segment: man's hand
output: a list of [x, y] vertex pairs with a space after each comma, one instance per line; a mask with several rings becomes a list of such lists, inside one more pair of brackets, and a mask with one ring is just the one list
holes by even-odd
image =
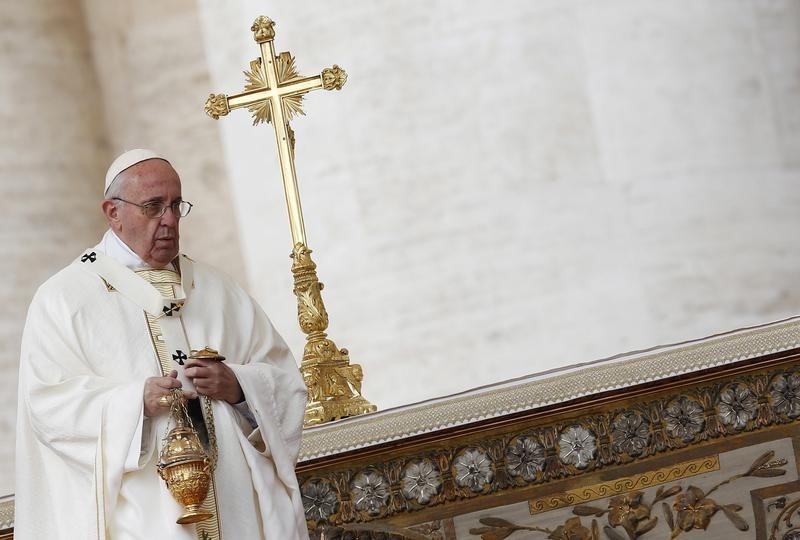
[[[168, 376], [162, 377], [152, 377], [145, 380], [143, 400], [144, 404], [144, 415], [147, 417], [153, 417], [170, 411], [170, 407], [161, 405], [158, 401], [165, 396], [171, 400], [171, 390], [182, 386], [181, 382], [177, 379], [177, 370], [172, 370]], [[187, 398], [193, 397], [184, 392], [184, 397]]]
[[244, 398], [243, 392], [233, 371], [224, 362], [216, 360], [190, 359], [185, 365], [185, 373], [193, 382], [198, 393], [205, 395], [213, 399], [222, 400], [232, 404], [240, 403]]

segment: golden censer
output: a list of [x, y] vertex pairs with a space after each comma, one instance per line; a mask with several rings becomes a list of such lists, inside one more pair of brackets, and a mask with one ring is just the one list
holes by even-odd
[[165, 436], [158, 466], [158, 473], [165, 481], [172, 496], [185, 507], [185, 511], [177, 520], [177, 524], [192, 524], [213, 517], [211, 512], [200, 511], [200, 507], [208, 494], [212, 474], [211, 461], [202, 444], [184, 404], [182, 392], [178, 389], [173, 389], [170, 415], [175, 425]]

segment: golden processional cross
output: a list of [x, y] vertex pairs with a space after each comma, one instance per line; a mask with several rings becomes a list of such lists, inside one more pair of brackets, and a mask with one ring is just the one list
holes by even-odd
[[328, 316], [321, 295], [323, 284], [319, 282], [306, 240], [294, 162], [294, 134], [288, 123], [297, 114], [304, 114], [301, 107], [303, 95], [319, 88], [340, 90], [348, 78], [344, 70], [335, 65], [322, 71], [320, 75], [301, 78], [296, 69], [293, 56], [286, 51], [276, 55], [273, 43], [274, 35], [274, 21], [260, 15], [251, 26], [255, 40], [260, 46], [260, 57], [250, 63], [250, 71], [244, 72], [246, 77], [245, 91], [236, 95], [211, 94], [205, 104], [206, 113], [215, 119], [228, 114], [232, 109], [246, 107], [253, 113], [254, 125], [266, 121], [274, 126], [293, 244], [292, 271], [294, 278], [294, 292], [297, 298], [299, 324], [307, 339], [300, 368], [309, 391], [309, 401], [306, 409], [304, 424], [309, 426], [345, 417], [376, 411], [375, 407], [361, 396], [362, 371], [358, 364], [350, 364], [348, 351], [337, 347], [327, 336]]

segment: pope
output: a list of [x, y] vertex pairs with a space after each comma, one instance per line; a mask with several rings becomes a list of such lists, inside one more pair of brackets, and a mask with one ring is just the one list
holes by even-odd
[[[308, 537], [295, 471], [307, 393], [294, 357], [259, 306], [236, 283], [219, 271], [179, 252], [180, 223], [194, 207], [183, 198], [180, 178], [168, 160], [153, 151], [137, 149], [123, 153], [109, 166], [101, 208], [110, 227], [100, 241], [39, 287], [31, 303], [22, 339], [16, 449], [15, 538], [19, 540], [96, 538], [101, 539], [289, 539]], [[169, 426], [170, 397], [176, 388], [182, 393], [208, 454], [216, 456], [211, 488], [203, 506], [213, 517], [194, 524], [177, 525], [176, 519], [183, 511], [157, 473], [161, 440]], [[191, 351], [208, 347], [220, 351], [226, 360], [192, 359]]]

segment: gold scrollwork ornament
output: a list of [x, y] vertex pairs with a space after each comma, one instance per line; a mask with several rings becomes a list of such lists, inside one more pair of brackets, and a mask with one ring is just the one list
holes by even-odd
[[228, 97], [224, 94], [210, 94], [205, 104], [204, 109], [207, 115], [216, 120], [221, 116], [227, 115], [230, 111], [228, 103]]
[[344, 348], [339, 349], [332, 340], [327, 337], [328, 315], [321, 296], [323, 284], [319, 282], [316, 272], [316, 265], [311, 258], [311, 250], [303, 244], [297, 243], [291, 256], [293, 260], [292, 269], [295, 283], [294, 292], [297, 298], [298, 318], [301, 329], [308, 336], [300, 368], [309, 391], [309, 400], [306, 411], [304, 423], [309, 426], [332, 420], [374, 411], [376, 407], [361, 396], [361, 383], [364, 375], [360, 365], [350, 363], [348, 350]]
[[347, 80], [347, 74], [345, 70], [334, 64], [331, 68], [323, 69], [321, 74], [323, 87], [326, 90], [341, 90]]
[[254, 40], [258, 43], [266, 42], [274, 39], [275, 35], [274, 27], [276, 23], [266, 16], [258, 16], [254, 21], [250, 29], [254, 35]]

